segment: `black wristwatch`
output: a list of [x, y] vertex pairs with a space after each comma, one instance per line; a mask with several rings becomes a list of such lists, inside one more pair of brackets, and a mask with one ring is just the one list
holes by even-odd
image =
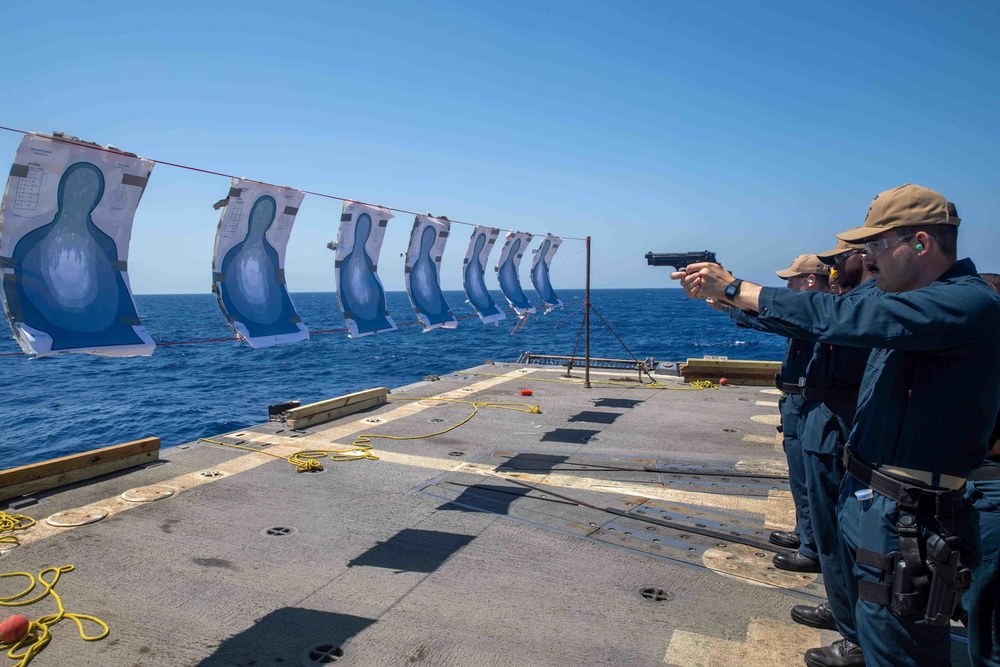
[[724, 293], [726, 298], [730, 300], [734, 299], [738, 296], [743, 280], [739, 279], [735, 279], [726, 286]]

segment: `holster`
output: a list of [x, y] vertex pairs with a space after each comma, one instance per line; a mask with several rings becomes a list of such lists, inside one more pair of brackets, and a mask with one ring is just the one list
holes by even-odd
[[[949, 624], [958, 602], [971, 583], [971, 570], [961, 562], [958, 536], [947, 534], [946, 526], [952, 518], [954, 509], [961, 501], [964, 490], [941, 490], [920, 487], [875, 469], [853, 456], [847, 446], [843, 461], [849, 473], [879, 493], [896, 501], [899, 513], [896, 525], [901, 550], [884, 554], [861, 548], [857, 549], [856, 562], [883, 572], [883, 583], [859, 580], [859, 598], [890, 608], [891, 613], [900, 616], [923, 615], [927, 625], [944, 626]], [[933, 526], [940, 532], [932, 532], [929, 526]]]

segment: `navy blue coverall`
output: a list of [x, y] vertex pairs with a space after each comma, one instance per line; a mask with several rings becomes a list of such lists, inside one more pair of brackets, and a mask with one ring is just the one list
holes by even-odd
[[[800, 396], [802, 406], [798, 423], [811, 525], [831, 610], [841, 635], [854, 643], [858, 643], [851, 598], [844, 586], [854, 587], [852, 575], [844, 570], [837, 524], [837, 507], [840, 485], [845, 473], [841, 460], [843, 448], [847, 442], [856, 412], [858, 392], [871, 349], [816, 343], [808, 365], [803, 375], [805, 396]], [[754, 321], [756, 329], [788, 335], [789, 329], [774, 319], [763, 320], [758, 318]], [[875, 279], [870, 279], [850, 292], [857, 295], [878, 291]], [[818, 396], [824, 400], [814, 400], [811, 396]]]
[[[845, 571], [837, 521], [837, 509], [840, 487], [845, 474], [842, 462], [843, 447], [847, 444], [856, 413], [858, 394], [870, 353], [870, 348], [840, 346], [823, 342], [817, 343], [805, 375], [805, 392], [800, 422], [800, 440], [802, 444], [806, 482], [813, 531], [828, 601], [838, 629], [843, 637], [859, 644], [851, 597], [848, 591], [855, 586], [852, 573]], [[870, 279], [849, 292], [857, 296], [878, 291], [875, 279]], [[813, 400], [814, 396], [823, 400]]]
[[[796, 393], [790, 394], [783, 392], [779, 402], [782, 428], [783, 446], [789, 468], [789, 483], [796, 515], [795, 531], [799, 538], [800, 543], [798, 550], [802, 555], [814, 560], [818, 559], [809, 506], [803, 452], [799, 436], [800, 413], [802, 408], [802, 398]], [[787, 384], [798, 385], [799, 379], [804, 374], [812, 354], [813, 343], [795, 338], [789, 338], [779, 374], [780, 382]], [[779, 329], [770, 329], [757, 322], [753, 316], [734, 308], [731, 312], [731, 319], [739, 326], [771, 333], [785, 334]]]
[[[872, 348], [863, 379], [850, 443], [857, 458], [874, 467], [895, 466], [930, 473], [935, 488], [942, 474], [965, 478], [984, 460], [996, 416], [1000, 410], [1000, 383], [991, 381], [1000, 375], [1000, 348], [994, 339], [1000, 328], [1000, 297], [979, 277], [972, 260], [961, 260], [927, 287], [903, 292], [836, 295], [763, 287], [759, 299], [759, 316], [799, 329], [800, 336], [819, 342]], [[859, 641], [868, 665], [948, 665], [950, 661], [950, 628], [925, 624], [921, 616], [895, 616], [888, 608], [858, 597], [857, 587], [846, 586], [854, 607]], [[845, 567], [856, 581], [884, 582], [880, 570], [855, 562], [859, 547], [884, 555], [901, 549], [896, 523], [899, 513], [896, 501], [877, 493], [868, 500], [854, 495], [866, 487], [852, 475], [845, 476], [841, 489], [838, 516]], [[963, 539], [963, 561], [973, 566], [977, 561], [978, 525], [971, 507], [957, 509], [949, 528]]]

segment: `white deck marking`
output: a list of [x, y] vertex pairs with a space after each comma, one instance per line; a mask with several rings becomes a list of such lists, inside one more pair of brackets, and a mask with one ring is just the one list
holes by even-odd
[[809, 648], [820, 646], [821, 639], [819, 630], [787, 622], [761, 618], [750, 618], [745, 642], [730, 641], [683, 630], [674, 630], [663, 663], [688, 667], [713, 667], [719, 665], [742, 665], [748, 667], [801, 666], [804, 652]]
[[780, 434], [777, 434], [773, 437], [760, 436], [750, 435], [744, 436], [743, 440], [747, 442], [754, 442], [764, 444], [771, 444], [775, 450], [781, 451], [783, 447], [783, 441]]
[[710, 508], [736, 510], [765, 516], [765, 530], [790, 530], [794, 525], [794, 508], [790, 493], [778, 490], [770, 490], [766, 498], [727, 495], [669, 489], [657, 484], [642, 485], [568, 475], [497, 472], [494, 467], [482, 464], [466, 463], [460, 470], [500, 478], [510, 478], [533, 484], [540, 484], [562, 488], [612, 493], [690, 504]]
[[793, 589], [809, 587], [815, 583], [818, 575], [782, 571], [770, 566], [772, 562], [772, 553], [765, 551], [761, 551], [749, 546], [734, 543], [726, 546], [709, 548], [702, 556], [702, 562], [705, 567], [723, 576], [762, 587]]
[[780, 415], [776, 414], [766, 414], [762, 415], [755, 415], [751, 416], [751, 420], [755, 422], [773, 426], [778, 426], [780, 423]]
[[775, 436], [761, 436], [749, 434], [743, 436], [742, 440], [745, 442], [750, 442], [764, 444], [774, 445], [776, 440]]
[[779, 407], [779, 401], [759, 401], [759, 400], [755, 402], [755, 406], [772, 407]]

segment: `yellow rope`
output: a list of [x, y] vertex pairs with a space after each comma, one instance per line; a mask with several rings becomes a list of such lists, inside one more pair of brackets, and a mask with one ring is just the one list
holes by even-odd
[[264, 454], [285, 460], [296, 468], [297, 473], [324, 470], [318, 459], [327, 458], [332, 461], [345, 461], [366, 459], [371, 460], [378, 460], [378, 456], [370, 452], [372, 446], [361, 446], [343, 449], [305, 450], [296, 452], [288, 456], [273, 453], [260, 449], [227, 443], [207, 438], [199, 438], [199, 440], [213, 444]]
[[[14, 644], [0, 644], [0, 650], [8, 649], [7, 656], [13, 660], [18, 661], [14, 667], [26, 667], [46, 646], [51, 640], [50, 627], [67, 617], [77, 624], [81, 638], [87, 641], [98, 641], [108, 636], [110, 629], [106, 623], [91, 615], [66, 612], [61, 597], [53, 590], [61, 575], [76, 569], [70, 564], [60, 567], [51, 567], [41, 570], [36, 581], [32, 574], [25, 572], [17, 572], [0, 574], [0, 578], [23, 576], [29, 579], [30, 585], [22, 592], [12, 596], [0, 598], [0, 606], [15, 607], [33, 604], [50, 595], [56, 600], [58, 613], [42, 616], [38, 620], [30, 622], [28, 631], [24, 637]], [[83, 623], [85, 619], [100, 626], [104, 630], [98, 635], [87, 635]], [[38, 582], [46, 589], [31, 600], [21, 600], [33, 592]], [[54, 573], [51, 582], [44, 580], [46, 573]]]
[[690, 382], [690, 385], [699, 389], [710, 389], [715, 390], [719, 388], [719, 385], [714, 384], [711, 380], [697, 380]]
[[[24, 530], [36, 524], [35, 520], [23, 515], [15, 514], [12, 515], [0, 510], [0, 533], [13, 532], [19, 530]], [[16, 546], [19, 542], [17, 536], [13, 535], [0, 535], [0, 544], [12, 544]]]

